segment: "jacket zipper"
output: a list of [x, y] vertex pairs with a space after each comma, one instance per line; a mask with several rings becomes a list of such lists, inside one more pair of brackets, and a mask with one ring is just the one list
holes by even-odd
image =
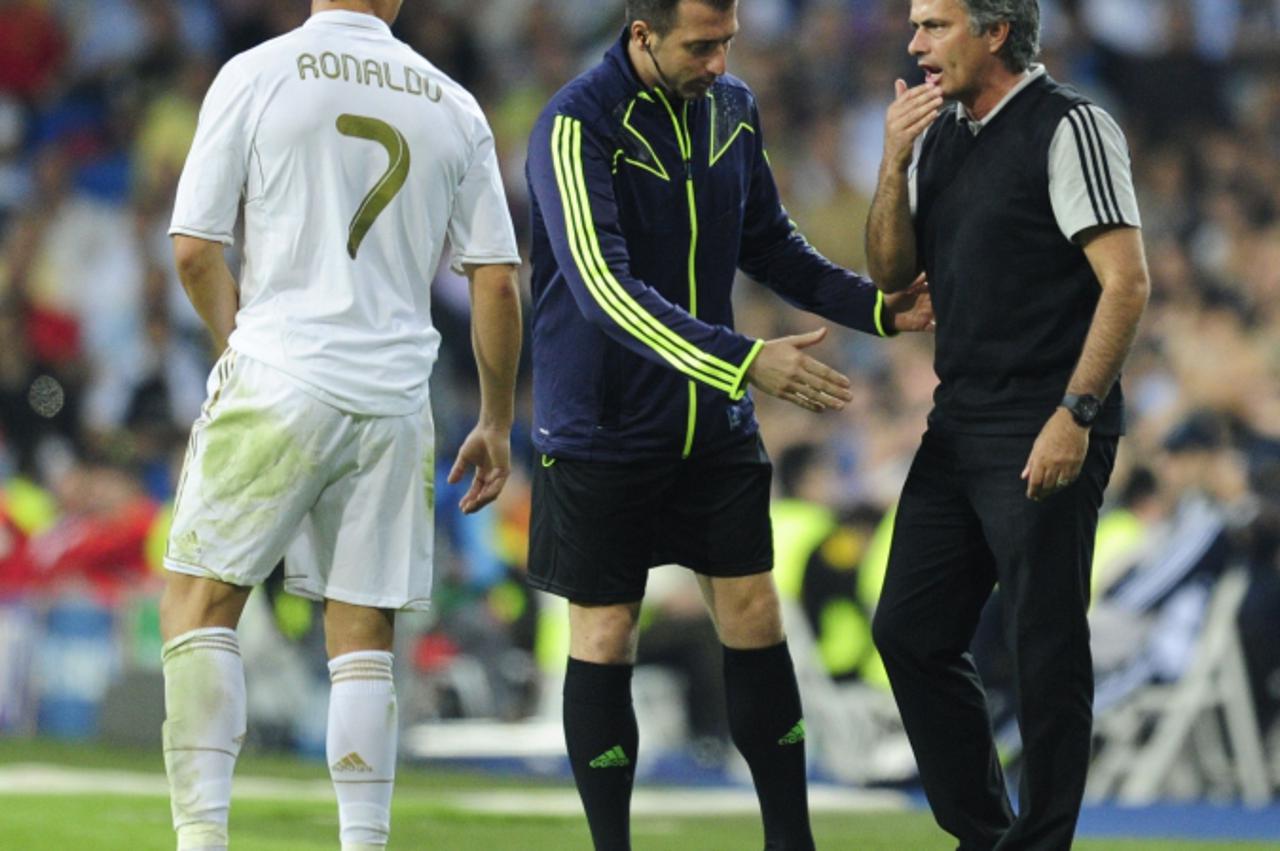
[[[692, 170], [692, 143], [688, 128], [688, 100], [683, 101], [681, 119], [677, 119], [675, 112], [662, 89], [657, 87], [657, 92], [670, 117], [684, 166], [685, 180], [690, 226], [690, 244], [688, 257], [689, 303], [688, 309], [691, 316], [697, 317], [696, 255], [698, 236], [698, 220]], [[693, 380], [688, 381], [688, 413], [685, 440], [681, 458], [688, 458], [691, 453], [696, 429], [697, 407], [697, 383]]]

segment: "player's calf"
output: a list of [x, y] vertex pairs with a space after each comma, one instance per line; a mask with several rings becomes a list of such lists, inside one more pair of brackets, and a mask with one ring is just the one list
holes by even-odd
[[397, 752], [398, 717], [391, 654], [383, 651], [357, 651], [338, 656], [329, 662], [331, 689], [326, 748], [330, 772], [338, 802], [342, 851], [364, 851], [384, 848], [388, 841]]

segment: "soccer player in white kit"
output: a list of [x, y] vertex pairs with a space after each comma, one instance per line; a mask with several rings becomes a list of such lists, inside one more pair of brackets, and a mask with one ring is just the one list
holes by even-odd
[[[480, 418], [460, 450], [449, 481], [476, 470], [460, 508], [472, 513], [495, 499], [506, 481], [521, 325], [514, 269], [519, 260], [489, 127], [473, 97], [390, 33], [402, 0], [313, 0], [311, 19], [300, 28], [235, 57], [221, 70], [207, 94], [178, 191], [171, 231], [183, 285], [223, 352], [208, 381], [208, 400], [192, 430], [165, 559], [169, 579], [161, 606], [166, 713], [163, 738], [179, 851], [226, 849], [232, 771], [246, 729], [244, 676], [234, 630], [251, 587], [263, 581], [285, 554], [287, 589], [323, 602], [331, 682], [326, 752], [338, 799], [343, 850], [383, 848], [388, 840], [397, 728], [391, 649], [394, 611], [426, 607], [431, 587], [433, 444], [427, 385], [440, 338], [430, 319], [428, 287], [448, 238], [455, 268], [470, 276], [473, 343], [481, 387]], [[244, 206], [244, 262], [238, 287], [225, 260], [242, 198]]]

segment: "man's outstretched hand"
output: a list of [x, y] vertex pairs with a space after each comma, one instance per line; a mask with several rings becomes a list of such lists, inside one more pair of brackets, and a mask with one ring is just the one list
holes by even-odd
[[810, 332], [766, 341], [749, 367], [746, 376], [749, 383], [764, 392], [808, 410], [819, 413], [829, 409], [839, 410], [853, 398], [850, 388], [852, 382], [845, 376], [802, 351], [821, 342], [827, 334], [826, 327]]

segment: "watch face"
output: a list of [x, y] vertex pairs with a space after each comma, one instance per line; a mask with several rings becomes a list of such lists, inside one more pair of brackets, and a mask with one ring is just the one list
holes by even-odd
[[1092, 424], [1099, 412], [1101, 402], [1094, 396], [1085, 395], [1079, 397], [1072, 408], [1071, 411], [1075, 420], [1083, 425]]

